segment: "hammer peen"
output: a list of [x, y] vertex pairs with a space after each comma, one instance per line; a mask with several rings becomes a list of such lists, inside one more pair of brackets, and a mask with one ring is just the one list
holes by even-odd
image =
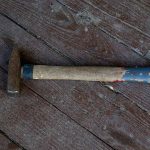
[[150, 67], [140, 68], [129, 68], [117, 67], [113, 67], [87, 66], [74, 67], [68, 66], [54, 66], [36, 65], [26, 64], [22, 66], [21, 65], [21, 59], [19, 51], [17, 49], [13, 49], [13, 50], [10, 57], [8, 69], [7, 93], [11, 96], [15, 96], [20, 94], [20, 82], [21, 78], [25, 80], [37, 79], [58, 80], [75, 80], [96, 81], [106, 82], [127, 81], [133, 81], [150, 83]]

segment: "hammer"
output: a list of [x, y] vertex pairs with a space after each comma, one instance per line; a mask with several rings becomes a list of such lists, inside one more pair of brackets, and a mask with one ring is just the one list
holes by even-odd
[[73, 66], [74, 67], [68, 66], [55, 66], [37, 65], [27, 64], [21, 65], [21, 57], [20, 53], [17, 49], [13, 49], [13, 50], [10, 57], [8, 69], [7, 93], [11, 96], [16, 96], [20, 94], [20, 82], [21, 78], [25, 80], [37, 79], [64, 80], [76, 80], [93, 81], [110, 82], [129, 81], [133, 81], [150, 83], [150, 67], [140, 68], [131, 68], [115, 67], [111, 67], [91, 66], [79, 66], [81, 67]]

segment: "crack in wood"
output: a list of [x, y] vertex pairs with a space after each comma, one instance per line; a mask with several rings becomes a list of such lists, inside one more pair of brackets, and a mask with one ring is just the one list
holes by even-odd
[[[145, 56], [145, 52], [144, 55], [139, 48], [136, 48], [131, 45], [130, 45], [126, 42], [118, 37], [112, 34], [108, 31], [102, 27], [100, 25], [99, 27], [99, 22], [100, 24], [101, 20], [100, 18], [98, 22], [96, 19], [96, 25], [94, 21], [93, 23], [94, 20], [92, 22], [94, 26], [95, 26], [105, 33], [106, 34], [113, 38], [114, 39], [119, 43], [123, 44], [123, 45], [128, 47], [133, 51], [143, 58], [149, 61], [149, 58], [143, 56]], [[132, 25], [114, 16], [113, 16], [99, 8], [94, 5], [88, 1], [83, 1], [83, 2], [100, 11], [106, 15], [107, 15], [115, 19], [120, 21], [122, 23], [126, 25], [135, 30], [136, 30], [145, 36], [149, 38], [150, 38], [150, 35], [144, 32], [136, 27], [135, 27]], [[80, 19], [78, 20], [81, 20], [79, 23], [83, 20], [84, 22], [81, 23], [83, 23], [85, 24], [86, 23], [91, 22], [92, 17], [93, 19], [95, 19], [93, 18], [99, 19], [97, 18], [88, 11], [87, 12], [85, 16], [84, 12], [83, 10], [83, 17], [85, 18], [82, 18], [82, 20]], [[57, 0], [59, 3], [65, 6], [69, 9], [72, 10], [70, 7], [63, 3], [58, 0]], [[79, 17], [82, 13], [82, 12], [78, 12], [75, 10], [73, 11], [77, 14], [80, 14]]]
[[[50, 44], [48, 43], [41, 38], [40, 38], [36, 35], [22, 26], [22, 25], [19, 24], [15, 21], [6, 15], [2, 13], [0, 13], [0, 14], [8, 19], [14, 23], [28, 33], [34, 37], [38, 39], [44, 43], [46, 45], [51, 48], [52, 47], [48, 45]], [[102, 84], [102, 87], [103, 85], [106, 89], [107, 88], [112, 91], [116, 93], [120, 93], [117, 89], [117, 91], [115, 90], [113, 90], [107, 87], [104, 86], [107, 86]], [[72, 59], [67, 56], [67, 59], [68, 57], [70, 61], [71, 60], [70, 62], [73, 64], [74, 64], [74, 60], [73, 62]], [[127, 96], [122, 93], [121, 94], [125, 97], [129, 99]], [[146, 110], [146, 111], [149, 115], [149, 111]], [[56, 53], [58, 52], [54, 50]], [[58, 51], [59, 56], [60, 54]], [[60, 55], [62, 56], [63, 56], [65, 55]], [[111, 36], [110, 33], [109, 35]], [[146, 59], [145, 56], [144, 58]], [[139, 105], [138, 103], [137, 105]], [[140, 106], [139, 108], [141, 108]], [[53, 48], [52, 49], [53, 51]], [[66, 59], [66, 56], [65, 57]]]
[[[119, 109], [124, 110], [123, 106], [122, 108]], [[101, 98], [104, 98], [102, 97], [104, 96], [100, 95]], [[140, 105], [139, 110], [141, 110], [140, 106], [141, 107]], [[56, 105], [54, 104], [53, 104], [54, 106]], [[25, 29], [25, 31], [26, 31], [26, 30]], [[30, 33], [29, 32], [29, 34], [30, 34]], [[33, 35], [32, 34], [32, 36], [33, 36]], [[35, 37], [36, 39], [36, 36]], [[29, 88], [30, 88], [30, 87], [29, 86]], [[114, 90], [114, 89], [113, 88], [113, 90]], [[36, 92], [37, 92], [37, 91], [36, 90]], [[118, 94], [118, 91], [117, 92]], [[41, 95], [40, 94], [40, 96], [41, 96]], [[105, 127], [104, 128], [105, 130]], [[88, 128], [88, 130], [89, 130], [89, 129]], [[97, 135], [96, 134], [96, 136], [97, 136]]]
[[144, 112], [149, 115], [150, 115], [150, 111], [142, 106], [142, 105], [132, 100], [130, 100], [132, 99], [127, 96], [127, 95], [116, 89], [111, 85], [107, 84], [103, 84], [105, 87], [114, 92], [117, 94], [120, 94], [124, 97], [131, 101], [132, 104], [133, 103], [134, 104]]
[[[13, 145], [15, 146], [12, 145], [9, 146], [11, 146], [10, 149], [14, 149], [15, 148], [14, 146], [19, 147], [20, 148], [23, 150], [27, 150], [25, 148], [15, 141], [9, 137], [6, 133], [1, 130], [0, 129], [0, 134], [1, 134], [9, 140], [10, 140], [12, 144], [15, 144]], [[0, 67], [1, 69], [1, 65]], [[3, 68], [2, 67], [2, 69], [3, 69]]]
[[0, 12], [0, 16], [1, 15], [6, 18], [13, 22], [14, 23], [28, 33], [42, 42], [52, 50], [59, 55], [64, 57], [65, 58], [73, 64], [75, 64], [75, 62], [69, 57], [65, 55], [58, 50], [52, 46], [47, 42], [44, 40], [39, 36], [35, 34], [31, 31], [30, 31], [18, 23], [8, 16], [7, 15]]
[[150, 38], [150, 35], [144, 32], [138, 28], [120, 19], [110, 14], [105, 11], [104, 11], [101, 9], [97, 7], [91, 3], [87, 0], [83, 0], [83, 2], [84, 2], [96, 9], [100, 10], [100, 11], [109, 16], [115, 18], [115, 19], [120, 21], [124, 24], [125, 24], [130, 27], [136, 30], [146, 36]]

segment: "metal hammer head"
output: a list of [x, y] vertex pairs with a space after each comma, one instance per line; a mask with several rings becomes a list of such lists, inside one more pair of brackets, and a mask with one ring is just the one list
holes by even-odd
[[18, 50], [16, 49], [18, 48], [14, 48], [12, 52], [9, 60], [8, 73], [7, 91], [8, 95], [12, 96], [15, 97], [13, 96], [18, 96], [20, 93], [20, 88], [21, 72], [21, 63], [20, 54]]

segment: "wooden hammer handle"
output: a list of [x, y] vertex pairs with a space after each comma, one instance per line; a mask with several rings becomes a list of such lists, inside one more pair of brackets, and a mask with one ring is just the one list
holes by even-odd
[[58, 66], [50, 66], [36, 65], [32, 66], [28, 65], [23, 67], [22, 77], [25, 79], [47, 79], [72, 80], [79, 80], [98, 81], [112, 81], [121, 79], [122, 76], [124, 71], [122, 68], [103, 67], [76, 67]]
[[54, 66], [34, 65], [24, 65], [22, 68], [22, 78], [25, 79], [41, 79], [68, 80], [77, 80], [96, 81], [108, 82], [121, 81], [130, 81], [149, 82], [150, 80], [150, 68], [132, 68], [112, 67], [96, 67], [84, 66], [79, 67], [61, 66]]

